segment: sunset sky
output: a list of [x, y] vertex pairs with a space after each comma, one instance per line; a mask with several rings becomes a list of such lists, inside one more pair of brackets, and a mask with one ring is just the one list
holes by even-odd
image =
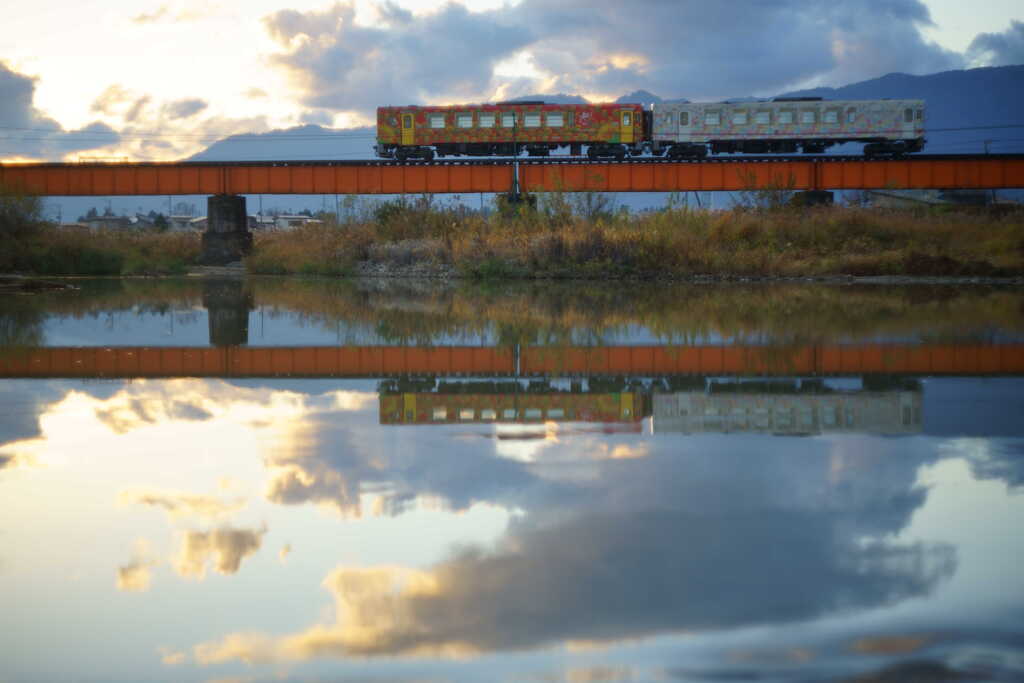
[[1016, 0], [964, 3], [959, 0], [855, 0], [836, 4], [799, 0], [716, 3], [682, 1], [617, 3], [470, 0], [448, 3], [426, 1], [328, 3], [299, 0], [143, 1], [40, 1], [6, 6], [0, 30], [0, 159], [72, 159], [79, 155], [121, 155], [139, 159], [180, 158], [226, 135], [314, 123], [339, 128], [369, 124], [376, 105], [494, 100], [536, 93], [578, 93], [593, 101], [612, 99], [641, 88], [666, 98], [712, 99], [749, 95], [769, 95], [810, 85], [841, 85], [894, 72], [925, 74], [951, 69], [1024, 63], [1024, 14]]

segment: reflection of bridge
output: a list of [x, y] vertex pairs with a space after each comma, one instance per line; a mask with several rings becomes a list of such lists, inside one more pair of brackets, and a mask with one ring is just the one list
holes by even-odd
[[915, 375], [1024, 375], [1024, 343], [986, 345], [884, 344], [815, 345], [782, 347], [730, 345], [678, 346], [550, 347], [533, 346], [491, 347], [442, 346], [434, 348], [389, 346], [270, 347], [52, 347], [5, 351], [0, 358], [0, 377], [166, 378], [171, 377], [377, 377], [419, 375], [444, 376], [539, 376], [682, 375], [811, 376], [892, 374]]

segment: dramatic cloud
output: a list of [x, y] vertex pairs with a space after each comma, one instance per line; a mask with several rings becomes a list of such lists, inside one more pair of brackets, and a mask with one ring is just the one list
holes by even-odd
[[967, 55], [972, 64], [980, 66], [993, 66], [1016, 65], [1024, 64], [1024, 22], [1012, 20], [1009, 28], [1001, 33], [980, 33], [970, 44], [967, 51]]
[[305, 94], [304, 101], [310, 106], [335, 110], [369, 112], [383, 102], [401, 103], [446, 97], [472, 98], [489, 89], [495, 63], [532, 42], [533, 36], [526, 27], [504, 19], [496, 13], [471, 13], [461, 5], [451, 3], [436, 12], [415, 19], [408, 13], [386, 5], [380, 16], [385, 24], [376, 28], [355, 24], [355, 11], [352, 5], [339, 3], [325, 10], [304, 13], [294, 10], [282, 10], [266, 18], [265, 24], [271, 37], [284, 50], [272, 60], [287, 70]]
[[67, 153], [102, 148], [119, 142], [119, 135], [108, 125], [96, 122], [77, 130], [65, 131], [62, 126], [34, 106], [35, 79], [15, 72], [0, 61], [0, 157], [62, 157]]
[[120, 493], [119, 499], [122, 504], [137, 504], [153, 506], [166, 510], [169, 516], [176, 518], [191, 516], [209, 520], [216, 519], [230, 515], [244, 508], [246, 504], [244, 500], [224, 501], [214, 497], [173, 491], [143, 490], [128, 490]]
[[884, 542], [905, 526], [925, 497], [914, 485], [919, 457], [902, 445], [898, 459], [884, 440], [873, 441], [855, 454], [823, 457], [821, 440], [778, 439], [753, 462], [722, 440], [735, 437], [697, 438], [685, 453], [653, 453], [644, 458], [592, 462], [591, 478], [577, 480], [584, 495], [525, 503], [528, 514], [513, 523], [506, 538], [494, 550], [466, 549], [428, 570], [395, 567], [337, 568], [323, 582], [335, 600], [336, 622], [282, 638], [240, 633], [197, 647], [196, 658], [207, 663], [233, 659], [307, 658], [319, 656], [448, 655], [541, 647], [569, 640], [599, 643], [664, 633], [726, 629], [772, 623], [805, 621], [843, 611], [875, 607], [926, 594], [954, 571], [955, 558], [950, 547]]
[[926, 73], [962, 66], [962, 57], [923, 40], [920, 29], [931, 24], [927, 9], [919, 0], [855, 1], [837, 4], [798, 0], [768, 3], [752, 0], [723, 3], [593, 3], [577, 0], [556, 3], [526, 0], [518, 5], [474, 13], [455, 3], [417, 17], [385, 5], [379, 12], [382, 24], [371, 27], [355, 24], [353, 6], [341, 3], [322, 11], [283, 10], [264, 19], [268, 32], [281, 49], [272, 61], [287, 70], [308, 106], [370, 115], [379, 104], [475, 101], [541, 92], [572, 92], [611, 97], [642, 88], [667, 96], [696, 99], [753, 94], [774, 94], [804, 83], [840, 84], [893, 72]]
[[268, 129], [266, 118], [262, 116], [235, 119], [218, 116], [199, 117], [208, 109], [208, 102], [197, 98], [188, 98], [166, 102], [157, 101], [150, 95], [130, 90], [116, 84], [105, 89], [91, 104], [91, 110], [118, 126], [123, 139], [116, 152], [136, 158], [154, 158], [161, 159], [185, 156], [216, 140], [235, 134], [261, 132]]
[[174, 562], [174, 568], [182, 577], [201, 579], [205, 577], [208, 563], [212, 560], [214, 568], [220, 574], [237, 574], [243, 559], [256, 553], [261, 546], [266, 529], [250, 529], [223, 527], [208, 532], [196, 531], [185, 531], [182, 537], [182, 544], [178, 555]]

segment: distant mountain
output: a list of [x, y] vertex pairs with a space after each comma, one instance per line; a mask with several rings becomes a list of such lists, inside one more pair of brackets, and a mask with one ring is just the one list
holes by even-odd
[[985, 140], [991, 152], [1024, 152], [1024, 65], [951, 71], [923, 76], [894, 73], [882, 77], [837, 88], [818, 88], [784, 93], [788, 97], [821, 97], [827, 99], [924, 99], [926, 103], [926, 132], [928, 140], [926, 151], [932, 153], [976, 153], [985, 151]]
[[338, 159], [363, 159], [374, 158], [373, 147], [376, 137], [375, 127], [370, 126], [357, 128], [333, 129], [311, 124], [293, 128], [271, 131], [266, 133], [235, 135], [218, 141], [188, 159], [194, 161], [305, 160]]

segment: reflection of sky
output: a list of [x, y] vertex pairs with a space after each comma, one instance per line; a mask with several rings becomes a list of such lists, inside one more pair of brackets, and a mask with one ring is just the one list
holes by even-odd
[[[984, 665], [1007, 680], [1024, 672], [1011, 647], [1024, 605], [1024, 580], [1016, 565], [1024, 550], [1018, 531], [1024, 511], [1019, 485], [1021, 428], [990, 434], [929, 429], [929, 391], [943, 397], [940, 409], [961, 410], [965, 424], [985, 425], [981, 414], [1018, 412], [1019, 380], [931, 380], [925, 387], [925, 435], [896, 438], [854, 434], [799, 438], [712, 434], [599, 434], [550, 424], [546, 438], [527, 442], [498, 441], [489, 425], [381, 426], [372, 382], [171, 380], [126, 382], [0, 382], [0, 401], [18, 409], [0, 416], [0, 588], [3, 674], [65, 680], [80, 671], [100, 679], [205, 680], [228, 676], [331, 678], [364, 674], [400, 680], [638, 680], [733, 674], [812, 678], [880, 669], [901, 658], [934, 659], [962, 669]], [[988, 389], [1003, 400], [983, 401]]]

